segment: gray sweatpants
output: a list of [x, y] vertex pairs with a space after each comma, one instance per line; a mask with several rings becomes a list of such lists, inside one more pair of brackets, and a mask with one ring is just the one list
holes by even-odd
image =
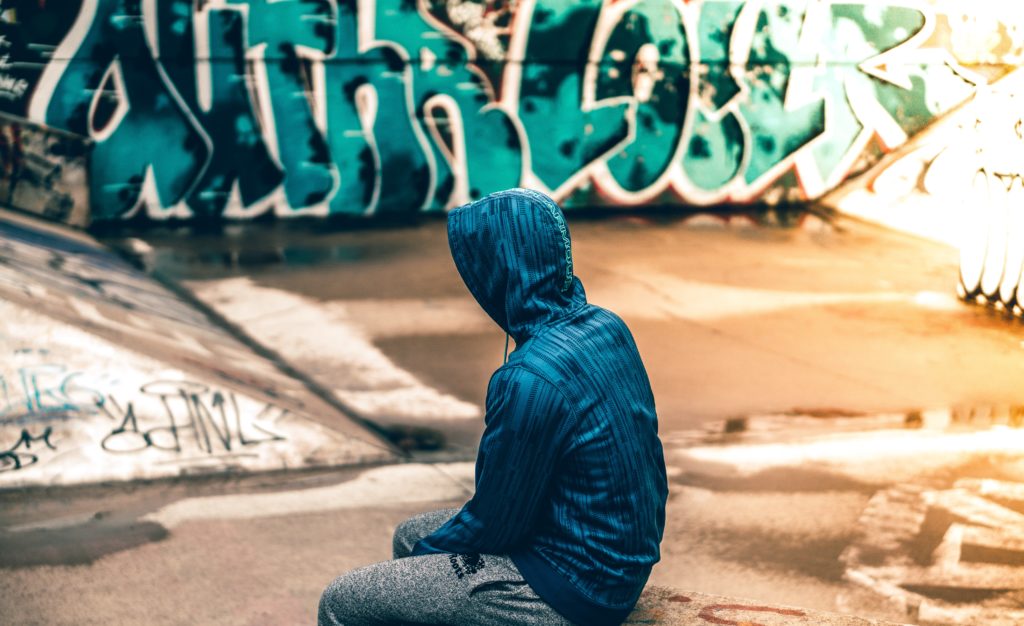
[[320, 600], [318, 626], [347, 626], [417, 624], [467, 626], [471, 625], [494, 626], [512, 624], [567, 626], [572, 624], [537, 596], [509, 557], [489, 554], [473, 555], [437, 554], [409, 557], [416, 542], [435, 531], [459, 510], [447, 509], [414, 516], [398, 526], [393, 537], [393, 560], [367, 566], [338, 577], [325, 589]]

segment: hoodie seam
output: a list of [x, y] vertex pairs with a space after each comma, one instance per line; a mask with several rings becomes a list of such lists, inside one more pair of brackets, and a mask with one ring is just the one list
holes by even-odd
[[566, 407], [570, 413], [573, 421], [572, 426], [569, 431], [573, 430], [579, 423], [579, 414], [562, 388], [549, 379], [546, 375], [539, 372], [528, 364], [524, 363], [516, 363], [511, 365], [503, 366], [492, 375], [492, 379], [502, 372], [517, 369], [527, 372], [541, 380], [551, 387], [561, 398]]

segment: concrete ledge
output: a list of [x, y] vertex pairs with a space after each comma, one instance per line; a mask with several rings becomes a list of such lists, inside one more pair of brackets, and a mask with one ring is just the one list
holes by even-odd
[[685, 592], [665, 587], [649, 587], [644, 591], [636, 608], [624, 624], [631, 626], [648, 625], [683, 626], [696, 625], [761, 626], [895, 626], [894, 623], [790, 607], [772, 605], [764, 603], [690, 592]]

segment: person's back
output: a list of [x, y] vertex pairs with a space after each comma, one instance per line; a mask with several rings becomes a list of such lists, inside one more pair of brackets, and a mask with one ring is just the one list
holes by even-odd
[[[478, 606], [469, 615], [442, 610], [437, 623], [555, 623], [561, 619], [592, 626], [620, 624], [632, 609], [660, 553], [667, 485], [653, 397], [644, 367], [627, 326], [615, 314], [588, 303], [580, 280], [574, 276], [569, 235], [560, 209], [542, 193], [511, 189], [450, 212], [448, 226], [452, 256], [467, 286], [484, 310], [516, 341], [516, 349], [491, 378], [487, 395], [486, 428], [477, 458], [475, 496], [460, 510], [415, 517], [395, 531], [395, 556], [434, 559], [446, 557], [464, 591]], [[396, 567], [407, 577], [446, 564], [402, 559], [402, 565], [372, 566], [338, 579], [323, 597], [340, 608], [339, 594], [358, 594], [352, 581], [367, 579], [369, 585]], [[510, 617], [491, 609], [509, 604], [508, 596], [490, 601], [479, 589], [495, 590], [492, 573], [481, 572], [488, 566], [511, 577], [506, 583], [525, 580], [531, 601]], [[333, 607], [325, 620], [324, 601], [321, 605], [321, 624], [388, 623], [387, 619], [424, 618], [419, 614], [390, 613], [380, 620], [369, 619], [353, 600], [343, 610], [358, 617], [345, 621]]]
[[[572, 428], [551, 452], [560, 455], [553, 471], [549, 505], [541, 510], [529, 546], [512, 554], [512, 558], [539, 595], [574, 621], [583, 624], [616, 623], [623, 620], [633, 606], [659, 554], [667, 486], [653, 400], [648, 380], [628, 327], [612, 312], [587, 304], [570, 317], [540, 333], [514, 352], [507, 366], [533, 368], [562, 391], [574, 413]], [[604, 604], [597, 616], [590, 609]]]

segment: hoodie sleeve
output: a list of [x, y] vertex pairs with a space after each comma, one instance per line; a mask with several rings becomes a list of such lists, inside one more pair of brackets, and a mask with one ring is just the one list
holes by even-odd
[[544, 379], [518, 367], [499, 370], [492, 379], [488, 391], [484, 433], [482, 437], [476, 463], [475, 494], [454, 517], [438, 530], [417, 543], [412, 554], [449, 553], [468, 554], [483, 553], [498, 554], [507, 553], [529, 534], [539, 509], [547, 496], [554, 468], [573, 420], [572, 413], [561, 391]]

